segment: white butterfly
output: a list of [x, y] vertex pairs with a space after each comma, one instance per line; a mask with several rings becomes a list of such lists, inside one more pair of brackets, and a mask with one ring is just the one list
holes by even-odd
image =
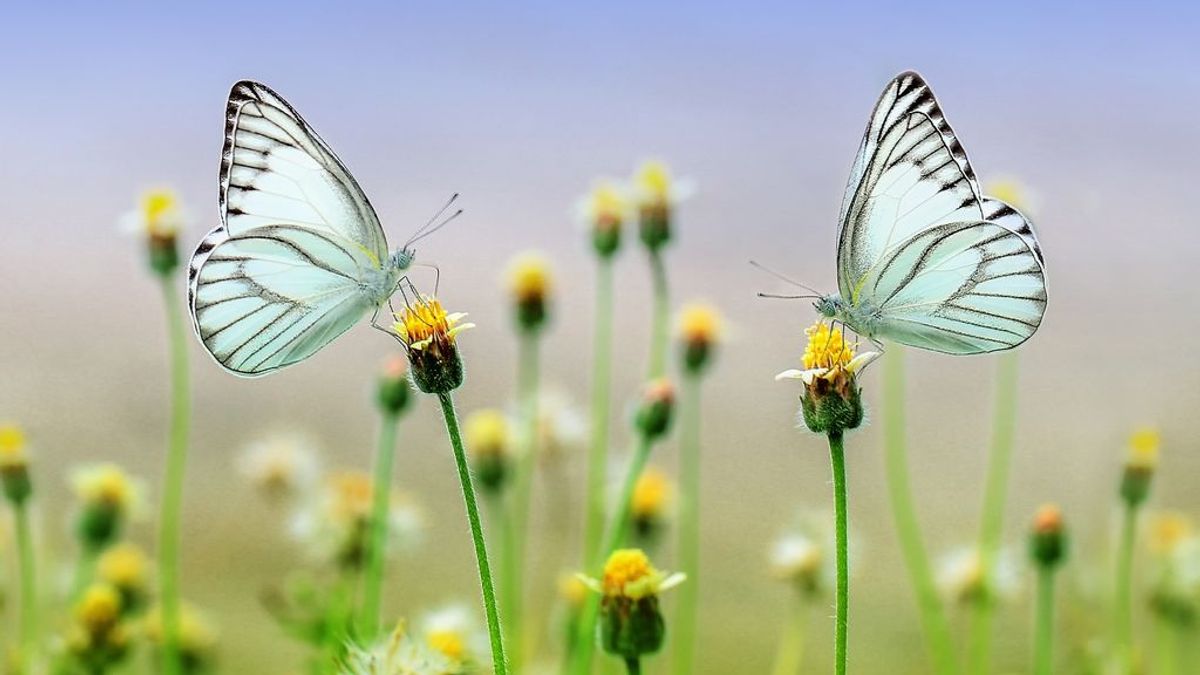
[[358, 322], [369, 310], [376, 312], [390, 298], [414, 257], [413, 242], [432, 231], [433, 219], [398, 250], [390, 252], [378, 217], [361, 188], [330, 148], [283, 98], [263, 84], [243, 80], [233, 86], [227, 103], [225, 136], [219, 175], [219, 206], [223, 223], [202, 239], [191, 260], [189, 270], [189, 304], [196, 333], [207, 350], [222, 367], [239, 376], [258, 377], [306, 359]]
[[1043, 257], [1038, 240], [1028, 220], [1013, 206], [983, 195], [963, 149], [944, 116], [929, 86], [915, 72], [904, 72], [888, 84], [874, 110], [851, 173], [841, 211], [837, 256], [839, 293], [821, 297], [814, 305], [822, 315], [844, 322], [852, 330], [871, 339], [882, 338], [925, 349], [954, 354], [972, 354], [1012, 349], [1027, 340], [1040, 326], [1047, 302]]

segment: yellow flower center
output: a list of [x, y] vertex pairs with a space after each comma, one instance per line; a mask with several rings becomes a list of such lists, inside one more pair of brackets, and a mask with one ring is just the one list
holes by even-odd
[[618, 226], [623, 219], [626, 209], [625, 198], [619, 189], [612, 183], [608, 181], [597, 184], [589, 196], [587, 210], [595, 224], [611, 227]]
[[509, 275], [509, 285], [511, 293], [519, 301], [539, 300], [545, 298], [549, 291], [551, 283], [549, 266], [545, 258], [535, 253], [526, 253], [516, 258], [510, 266]]
[[631, 508], [635, 517], [652, 518], [661, 514], [667, 503], [672, 489], [670, 481], [664, 472], [654, 467], [650, 467], [645, 470], [637, 481], [631, 501]]
[[179, 229], [179, 221], [178, 200], [174, 192], [166, 189], [157, 189], [145, 193], [141, 200], [141, 210], [146, 231], [150, 235], [168, 236], [176, 234]]
[[693, 304], [685, 307], [681, 314], [680, 321], [680, 333], [684, 341], [690, 343], [712, 343], [719, 337], [721, 326], [721, 319], [715, 308], [705, 304]]
[[478, 456], [496, 456], [506, 454], [509, 444], [509, 435], [508, 422], [503, 413], [494, 409], [486, 409], [475, 412], [466, 420], [465, 433], [468, 447], [472, 453]]
[[422, 295], [415, 303], [396, 315], [397, 320], [392, 327], [405, 345], [412, 349], [419, 350], [427, 348], [432, 344], [439, 343], [453, 344], [454, 338], [461, 331], [474, 326], [460, 323], [465, 314], [447, 314], [439, 300]]
[[985, 192], [989, 196], [1007, 203], [1019, 209], [1024, 210], [1025, 206], [1025, 190], [1021, 183], [1014, 179], [1005, 179], [990, 182], [986, 187]]
[[25, 442], [24, 432], [14, 424], [1, 424], [0, 429], [0, 468], [22, 465], [26, 463]]
[[128, 508], [133, 500], [133, 488], [130, 479], [120, 467], [110, 464], [104, 464], [89, 470], [81, 476], [77, 485], [77, 491], [81, 500], [90, 504], [102, 504], [112, 506], [122, 510]]
[[1159, 433], [1153, 429], [1147, 428], [1136, 431], [1130, 438], [1130, 452], [1128, 465], [1135, 468], [1144, 469], [1154, 469], [1158, 462], [1160, 439]]
[[833, 369], [839, 367], [845, 367], [854, 357], [854, 351], [847, 341], [841, 329], [834, 328], [822, 321], [819, 321], [805, 331], [808, 341], [802, 359], [804, 369], [814, 369], [818, 368]]
[[143, 552], [137, 547], [131, 544], [123, 543], [111, 548], [103, 554], [98, 563], [98, 576], [105, 581], [119, 588], [138, 588], [144, 584], [146, 577], [147, 560]]
[[427, 644], [433, 649], [439, 652], [451, 660], [460, 662], [464, 660], [466, 653], [466, 643], [464, 637], [459, 631], [444, 629], [429, 631], [426, 637]]
[[625, 594], [626, 585], [649, 578], [657, 574], [645, 553], [639, 549], [620, 549], [613, 552], [606, 563], [603, 574], [602, 588], [605, 594], [611, 596], [617, 596]]
[[365, 517], [371, 512], [373, 489], [371, 478], [368, 474], [361, 472], [340, 472], [330, 477], [329, 484], [331, 501], [330, 506], [331, 516], [336, 520], [351, 520]]
[[669, 201], [672, 180], [669, 168], [663, 163], [659, 161], [647, 161], [638, 168], [634, 180], [637, 187], [647, 201], [661, 204]]
[[76, 609], [76, 616], [85, 629], [94, 634], [104, 633], [115, 625], [120, 615], [121, 601], [119, 593], [110, 585], [101, 583], [93, 585], [86, 590]]
[[561, 576], [559, 583], [559, 592], [562, 598], [567, 602], [570, 607], [575, 608], [581, 607], [587, 596], [588, 588], [584, 581], [574, 574], [570, 574]]
[[1177, 512], [1168, 512], [1159, 515], [1151, 521], [1149, 529], [1149, 545], [1152, 551], [1158, 554], [1169, 554], [1182, 542], [1193, 536], [1194, 532], [1191, 522], [1185, 515]]

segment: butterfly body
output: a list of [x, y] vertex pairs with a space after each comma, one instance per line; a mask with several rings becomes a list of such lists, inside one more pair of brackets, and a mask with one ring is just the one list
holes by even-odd
[[837, 247], [838, 293], [821, 297], [813, 306], [824, 316], [844, 322], [853, 331], [871, 339], [886, 339], [933, 351], [963, 355], [1012, 349], [1027, 340], [1040, 326], [1047, 302], [1043, 254], [1032, 224], [1013, 206], [982, 194], [967, 156], [928, 85], [918, 73], [904, 72], [891, 81], [878, 101], [861, 143], [843, 201]]
[[229, 372], [246, 377], [262, 376], [306, 359], [387, 302], [416, 255], [408, 244], [390, 252], [380, 221], [361, 188], [329, 147], [285, 100], [263, 84], [243, 80], [232, 87], [226, 110], [226, 127], [219, 174], [221, 224], [200, 241], [189, 266], [189, 304], [196, 334], [213, 359]]

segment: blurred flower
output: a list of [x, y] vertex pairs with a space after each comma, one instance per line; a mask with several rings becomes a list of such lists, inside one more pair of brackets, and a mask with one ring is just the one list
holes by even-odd
[[68, 654], [88, 672], [104, 672], [124, 658], [128, 651], [129, 633], [122, 621], [123, 611], [120, 593], [109, 584], [97, 583], [86, 589], [74, 609], [72, 625], [68, 628], [66, 643]]
[[1163, 512], [1150, 519], [1148, 534], [1148, 543], [1154, 556], [1150, 588], [1150, 608], [1162, 619], [1181, 627], [1193, 627], [1200, 616], [1200, 540], [1189, 518], [1177, 512]]
[[587, 584], [582, 580], [578, 574], [561, 574], [558, 581], [558, 587], [559, 595], [564, 601], [573, 614], [583, 607], [583, 604], [586, 599], [589, 588]]
[[861, 424], [864, 414], [861, 398], [861, 390], [857, 384], [856, 375], [868, 364], [881, 355], [877, 352], [866, 352], [857, 355], [841, 330], [820, 320], [804, 332], [808, 339], [802, 358], [803, 370], [787, 370], [776, 375], [775, 380], [800, 379], [805, 386], [800, 400], [803, 419], [809, 430], [820, 433], [839, 433], [844, 430], [857, 428]]
[[657, 439], [666, 434], [672, 421], [675, 402], [675, 387], [667, 378], [660, 378], [647, 383], [643, 390], [641, 402], [636, 414], [636, 426], [641, 433], [651, 439]]
[[140, 236], [146, 243], [150, 267], [155, 273], [165, 276], [175, 270], [178, 266], [177, 238], [186, 223], [187, 217], [175, 192], [167, 188], [156, 188], [143, 193], [136, 209], [122, 216], [121, 223], [122, 229]]
[[541, 392], [538, 398], [536, 424], [537, 440], [535, 446], [542, 454], [543, 460], [552, 461], [560, 459], [567, 455], [570, 451], [583, 445], [586, 439], [587, 423], [583, 414], [566, 393], [560, 390], [549, 389]]
[[307, 494], [313, 489], [319, 480], [320, 472], [320, 463], [315, 445], [307, 436], [292, 432], [271, 434], [247, 444], [236, 460], [238, 472], [266, 497], [273, 500]]
[[1006, 549], [999, 550], [992, 563], [990, 584], [985, 578], [980, 554], [977, 547], [971, 545], [958, 548], [943, 556], [939, 565], [938, 581], [942, 590], [951, 601], [961, 605], [969, 605], [988, 600], [996, 601], [1014, 597], [1019, 589], [1018, 567], [1010, 550]]
[[[187, 674], [203, 672], [211, 668], [215, 660], [218, 635], [216, 627], [209, 618], [194, 607], [186, 603], [181, 607], [179, 631], [179, 642], [180, 660], [183, 666], [183, 672]], [[144, 631], [147, 638], [158, 648], [162, 648], [164, 634], [161, 607], [155, 607], [149, 612], [144, 621]]]
[[82, 544], [88, 550], [97, 551], [111, 544], [117, 537], [128, 520], [144, 511], [144, 486], [140, 481], [131, 477], [118, 465], [111, 463], [98, 463], [79, 467], [71, 472], [70, 480], [79, 503], [79, 512], [76, 523], [76, 530]]
[[122, 607], [128, 610], [136, 609], [144, 603], [149, 593], [149, 561], [142, 549], [133, 543], [125, 542], [114, 545], [106, 550], [100, 557], [97, 564], [97, 579], [118, 590], [122, 598]]
[[513, 441], [507, 417], [497, 409], [483, 409], [472, 413], [465, 419], [464, 432], [466, 446], [472, 462], [475, 475], [483, 489], [494, 493], [501, 489], [511, 472], [513, 457]]
[[668, 475], [661, 469], [655, 466], [647, 466], [638, 478], [632, 495], [630, 516], [637, 535], [649, 541], [653, 541], [668, 517], [668, 513], [675, 493], [675, 486]]
[[407, 377], [408, 369], [405, 357], [398, 355], [393, 355], [386, 360], [378, 381], [376, 399], [379, 405], [384, 412], [391, 415], [399, 415], [407, 408], [411, 400], [411, 388]]
[[471, 610], [464, 605], [453, 604], [426, 614], [418, 624], [420, 632], [429, 647], [440, 653], [453, 663], [463, 665], [473, 664], [490, 658], [488, 639]]
[[692, 193], [690, 181], [674, 179], [668, 166], [660, 161], [650, 160], [642, 163], [635, 172], [633, 179], [633, 194], [639, 218], [641, 240], [651, 251], [655, 251], [670, 240], [672, 219], [675, 207]]
[[1067, 538], [1061, 509], [1055, 504], [1045, 504], [1039, 508], [1035, 515], [1030, 532], [1030, 553], [1034, 563], [1041, 567], [1054, 567], [1061, 563], [1067, 554]]
[[591, 192], [580, 201], [578, 208], [579, 216], [590, 229], [592, 236], [592, 245], [597, 254], [603, 258], [609, 258], [619, 249], [622, 225], [628, 214], [628, 199], [624, 188], [612, 180], [602, 179], [594, 184]]
[[678, 330], [683, 349], [684, 366], [689, 373], [697, 374], [703, 371], [711, 361], [713, 348], [720, 341], [722, 333], [722, 322], [720, 314], [713, 306], [702, 303], [692, 303], [684, 306], [679, 318]]
[[[830, 511], [804, 511], [773, 543], [768, 557], [772, 576], [795, 587], [803, 599], [810, 599], [826, 593], [834, 588], [836, 571], [834, 518]], [[848, 545], [851, 562], [857, 560], [858, 541], [854, 533], [850, 531]], [[856, 565], [852, 564], [850, 570], [853, 575]]]
[[29, 475], [29, 463], [24, 432], [19, 426], [9, 423], [0, 423], [0, 484], [6, 497], [12, 504], [17, 505], [24, 503], [32, 493], [32, 485]]
[[548, 317], [549, 301], [552, 289], [552, 278], [548, 261], [542, 254], [534, 252], [526, 252], [519, 255], [510, 262], [507, 275], [509, 288], [515, 307], [517, 324], [522, 331], [529, 332], [537, 331], [545, 325]]
[[984, 194], [1004, 202], [1021, 211], [1030, 211], [1032, 199], [1028, 189], [1020, 180], [1014, 177], [1000, 177], [987, 183], [984, 188]]
[[1151, 480], [1158, 464], [1159, 458], [1160, 437], [1156, 429], [1144, 428], [1135, 432], [1129, 439], [1129, 451], [1122, 476], [1120, 491], [1121, 497], [1129, 507], [1135, 508], [1145, 501], [1149, 494]]
[[463, 364], [457, 348], [456, 337], [460, 332], [475, 327], [470, 323], [460, 323], [467, 314], [461, 313], [447, 314], [439, 300], [423, 295], [412, 305], [398, 313], [393, 328], [397, 337], [406, 350], [412, 369], [412, 379], [417, 388], [426, 393], [446, 393], [461, 385], [463, 378]]
[[619, 549], [611, 554], [606, 562], [601, 580], [580, 577], [589, 588], [603, 595], [601, 602], [601, 643], [608, 653], [626, 658], [636, 658], [658, 651], [665, 639], [665, 623], [659, 608], [658, 595], [682, 583], [686, 577], [679, 573], [667, 575], [653, 567], [644, 552], [638, 549]]
[[[317, 556], [349, 569], [356, 569], [364, 563], [368, 542], [373, 490], [372, 479], [366, 472], [344, 471], [329, 476], [322, 490], [297, 516], [293, 524], [293, 531], [300, 540], [306, 543]], [[423, 528], [423, 515], [409, 496], [400, 491], [392, 491], [389, 513], [389, 535], [396, 544], [388, 547], [388, 551], [408, 549], [415, 542]]]
[[368, 648], [351, 645], [343, 662], [338, 669], [339, 675], [465, 675], [468, 671], [459, 663], [453, 662], [440, 652], [430, 647], [423, 641], [414, 639], [406, 633], [402, 622], [386, 640]]

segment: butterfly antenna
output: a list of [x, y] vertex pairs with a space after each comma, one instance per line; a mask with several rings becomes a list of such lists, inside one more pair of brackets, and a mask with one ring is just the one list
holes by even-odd
[[[748, 262], [756, 268], [784, 282], [798, 287], [813, 293], [818, 294], [817, 297], [822, 297], [820, 291], [788, 277], [757, 262], [752, 260]], [[800, 297], [808, 297], [806, 296], [797, 296]]]
[[821, 299], [822, 295], [807, 294], [797, 295], [789, 295], [775, 294], [759, 292], [756, 295], [761, 298], [782, 299]]
[[444, 225], [446, 221], [430, 229], [434, 224], [449, 208], [460, 197], [458, 192], [452, 194], [448, 200], [433, 215], [430, 219], [413, 234], [405, 245], [406, 250], [411, 245], [428, 234]]
[[463, 210], [459, 209], [444, 219], [436, 225], [427, 229], [423, 228], [419, 233], [410, 238], [405, 247], [407, 248], [424, 238], [433, 234], [463, 214]]

